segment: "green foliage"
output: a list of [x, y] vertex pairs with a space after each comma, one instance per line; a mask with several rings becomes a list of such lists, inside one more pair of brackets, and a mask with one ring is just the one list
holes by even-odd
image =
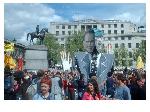
[[62, 49], [59, 44], [58, 42], [57, 44], [56, 38], [57, 37], [55, 37], [51, 34], [47, 34], [45, 37], [44, 41], [44, 45], [47, 46], [48, 50], [48, 57], [49, 59], [53, 59], [54, 63], [56, 63], [60, 61], [61, 60], [60, 56], [60, 52]]
[[139, 48], [133, 49], [133, 57], [134, 61], [137, 61], [138, 56], [140, 55], [142, 59], [143, 62], [146, 63], [146, 40], [144, 40], [140, 43]]
[[102, 53], [106, 53], [107, 51], [107, 50], [104, 45], [103, 43], [101, 46], [100, 52]]
[[128, 51], [124, 46], [120, 46], [119, 48], [114, 49], [115, 59], [115, 60], [118, 65], [115, 66], [117, 66], [124, 67], [122, 66], [127, 67], [129, 66], [129, 55]]
[[80, 51], [84, 51], [83, 44], [83, 32], [77, 32], [79, 33], [75, 33], [67, 38], [66, 45], [66, 50], [68, 53], [69, 51], [72, 57], [74, 54], [74, 52]]

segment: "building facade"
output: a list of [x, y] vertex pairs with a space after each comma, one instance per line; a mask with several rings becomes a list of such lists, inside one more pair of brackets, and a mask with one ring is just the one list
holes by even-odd
[[56, 38], [57, 42], [63, 46], [65, 46], [65, 42], [68, 36], [79, 32], [79, 31], [83, 31], [83, 32], [90, 28], [96, 28], [102, 31], [103, 31], [104, 35], [101, 39], [97, 39], [97, 45], [100, 51], [100, 45], [102, 45], [106, 48], [106, 52], [109, 53], [113, 53], [114, 49], [120, 47], [118, 46], [123, 45], [129, 50], [127, 51], [132, 52], [133, 49], [138, 48], [142, 40], [146, 40], [146, 29], [144, 32], [138, 29], [141, 27], [139, 27], [135, 24], [129, 21], [113, 20], [97, 20], [87, 19], [85, 20], [81, 20], [77, 21], [60, 23], [61, 22], [51, 22], [50, 25], [50, 33], [57, 37]]
[[104, 35], [112, 35], [125, 34], [129, 34], [135, 32], [139, 31], [138, 30], [138, 27], [134, 24], [129, 21], [112, 20], [97, 20], [88, 19], [84, 20], [70, 22], [66, 22], [62, 23], [58, 22], [51, 22], [50, 25], [50, 33], [56, 36], [57, 37], [57, 41], [61, 44], [65, 44], [66, 37], [74, 33], [77, 33], [79, 31], [85, 31], [89, 28], [97, 28], [103, 31]]

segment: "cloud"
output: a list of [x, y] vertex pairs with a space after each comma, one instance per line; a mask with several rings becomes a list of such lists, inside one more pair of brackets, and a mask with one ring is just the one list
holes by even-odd
[[63, 4], [40, 4], [36, 3], [30, 4], [11, 3], [9, 4], [5, 4], [4, 7], [4, 28], [5, 38], [12, 40], [16, 38], [18, 42], [26, 42], [26, 35], [27, 33], [35, 31], [36, 25], [38, 24], [40, 25], [40, 29], [44, 27], [48, 27], [49, 29], [50, 22], [54, 21], [57, 22], [68, 22], [69, 20], [73, 20], [94, 19], [112, 19], [127, 20], [132, 22], [138, 25], [144, 25], [146, 24], [146, 20], [145, 5], [141, 4], [83, 4], [76, 4], [68, 5], [68, 7], [62, 5], [65, 5]]
[[44, 27], [48, 27], [49, 29], [49, 23], [52, 21], [68, 21], [63, 18], [55, 13], [55, 10], [43, 4], [5, 4], [4, 7], [4, 30], [5, 38], [12, 40], [15, 38], [18, 42], [25, 43], [26, 41], [26, 35], [28, 32], [32, 32], [35, 31], [35, 28], [38, 23], [40, 25], [40, 29]]
[[86, 18], [86, 15], [78, 15], [76, 14], [72, 16], [72, 19], [75, 20], [81, 20]]
[[89, 19], [96, 19], [96, 17], [92, 16], [79, 14], [79, 15], [76, 14], [72, 16], [73, 21], [74, 20], [78, 20]]
[[116, 15], [113, 17], [109, 19], [114, 19], [121, 20], [126, 21], [124, 20], [130, 21], [138, 25], [146, 25], [146, 19], [144, 14], [140, 15], [138, 15], [128, 12], [124, 12], [124, 13], [117, 15]]
[[146, 25], [146, 8], [145, 4], [123, 4], [123, 6], [122, 4], [120, 8], [119, 6], [117, 13], [114, 12], [114, 15], [112, 15], [111, 14], [110, 19], [114, 19], [125, 20], [130, 21], [138, 25]]

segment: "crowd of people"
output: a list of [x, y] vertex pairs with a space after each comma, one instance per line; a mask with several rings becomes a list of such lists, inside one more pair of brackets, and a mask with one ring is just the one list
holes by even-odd
[[[68, 72], [62, 72], [59, 70], [38, 70], [38, 72], [37, 73], [33, 72], [28, 72], [27, 70], [12, 72], [9, 68], [5, 67], [4, 86], [4, 99], [7, 100], [146, 100], [146, 71], [142, 70], [131, 70], [127, 72], [114, 71], [107, 74], [107, 79], [100, 84], [98, 82], [98, 78], [94, 75], [89, 79], [87, 84], [85, 84], [84, 79], [84, 74], [80, 74], [80, 73], [76, 71]], [[100, 85], [103, 85], [103, 89], [101, 88], [102, 86]]]

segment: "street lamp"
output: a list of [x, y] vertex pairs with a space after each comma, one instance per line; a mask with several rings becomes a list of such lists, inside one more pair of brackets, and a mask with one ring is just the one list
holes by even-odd
[[16, 39], [14, 37], [13, 42], [16, 43]]

